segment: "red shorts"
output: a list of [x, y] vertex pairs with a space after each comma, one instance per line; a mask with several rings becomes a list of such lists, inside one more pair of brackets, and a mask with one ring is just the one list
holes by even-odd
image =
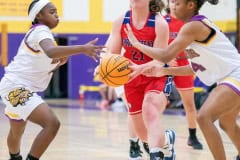
[[[173, 79], [176, 86], [176, 88], [181, 89], [192, 89], [194, 86], [194, 80], [193, 76], [174, 76], [174, 78]], [[189, 63], [187, 59], [182, 59], [180, 60], [176, 60], [179, 67], [180, 66], [189, 65]]]
[[124, 89], [126, 98], [128, 103], [129, 109], [129, 114], [132, 115], [137, 114], [142, 112], [142, 105], [145, 93], [150, 92], [148, 91], [158, 92], [162, 92], [165, 86], [166, 78], [167, 77], [146, 77], [141, 75], [137, 77], [129, 83], [124, 85]]

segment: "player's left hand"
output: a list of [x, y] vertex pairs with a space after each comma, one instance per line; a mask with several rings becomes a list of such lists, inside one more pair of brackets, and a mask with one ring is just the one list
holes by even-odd
[[132, 62], [131, 62], [129, 66], [129, 67], [132, 71], [129, 76], [130, 76], [130, 78], [129, 82], [138, 76], [143, 73], [143, 65], [138, 65]]
[[67, 63], [68, 59], [68, 57], [62, 57], [64, 58], [59, 58], [59, 66], [61, 66]]
[[138, 42], [137, 38], [135, 36], [132, 31], [130, 24], [126, 24], [126, 28], [124, 28], [125, 33], [127, 34], [128, 38], [132, 45], [136, 47], [136, 46]]

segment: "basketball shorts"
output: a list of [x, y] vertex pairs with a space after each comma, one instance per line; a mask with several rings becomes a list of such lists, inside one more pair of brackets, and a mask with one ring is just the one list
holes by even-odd
[[229, 87], [240, 96], [240, 68], [238, 68], [236, 69], [225, 78], [217, 84], [220, 85], [225, 85]]
[[183, 90], [192, 89], [194, 88], [194, 81], [193, 76], [174, 76], [173, 80], [177, 89]]
[[0, 97], [1, 95], [2, 100], [6, 107], [5, 108], [5, 114], [9, 119], [18, 120], [22, 120], [26, 121], [28, 117], [32, 112], [35, 108], [37, 108], [40, 104], [44, 103], [44, 100], [38, 94], [31, 91], [23, 87], [14, 87], [14, 84], [5, 80], [5, 84], [4, 82], [0, 82], [2, 87], [3, 85], [2, 83], [4, 83], [4, 87], [4, 88], [8, 86], [9, 88], [13, 88], [9, 90], [1, 93]]
[[144, 97], [145, 94], [149, 92], [155, 92], [159, 93], [163, 92], [164, 86], [165, 88], [166, 77], [156, 78], [150, 77], [146, 77], [141, 75], [137, 77], [129, 83], [124, 85], [124, 89], [126, 98], [128, 103], [129, 109], [128, 108], [130, 116], [131, 115], [138, 114], [142, 112], [142, 105]]
[[[193, 76], [174, 76], [173, 80], [177, 89], [183, 90], [192, 89], [194, 88], [194, 80]], [[187, 59], [177, 59], [176, 61], [178, 66], [182, 66], [189, 65], [189, 63]]]

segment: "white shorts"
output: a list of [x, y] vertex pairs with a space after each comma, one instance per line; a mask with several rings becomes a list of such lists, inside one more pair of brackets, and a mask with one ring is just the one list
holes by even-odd
[[27, 94], [28, 91], [24, 90], [23, 96], [26, 96], [24, 97], [19, 98], [15, 96], [15, 97], [12, 96], [10, 100], [9, 98], [9, 94], [1, 95], [3, 103], [6, 105], [5, 110], [5, 115], [9, 117], [11, 119], [18, 120], [22, 120], [26, 121], [28, 117], [32, 112], [35, 108], [37, 108], [40, 104], [44, 103], [44, 100], [38, 94], [34, 93], [29, 93]]
[[240, 68], [238, 68], [235, 70], [225, 78], [217, 84], [220, 85], [225, 85], [229, 87], [234, 91], [240, 96]]
[[116, 87], [114, 88], [116, 93], [117, 97], [120, 98], [124, 95], [124, 86], [118, 86], [120, 87]]
[[11, 82], [3, 78], [0, 84], [1, 84], [0, 87], [1, 92], [0, 95], [2, 99], [2, 102], [6, 105], [5, 109], [5, 113], [10, 119], [17, 120], [23, 120], [25, 121], [35, 108], [37, 108], [40, 104], [44, 103], [44, 101], [37, 93], [33, 92], [32, 91], [21, 86], [18, 86]]

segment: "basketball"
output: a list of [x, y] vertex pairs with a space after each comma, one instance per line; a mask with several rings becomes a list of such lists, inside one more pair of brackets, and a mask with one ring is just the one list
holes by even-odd
[[102, 56], [101, 61], [99, 65], [99, 77], [102, 82], [109, 86], [113, 87], [117, 87], [122, 85], [128, 82], [129, 80], [129, 75], [131, 72], [131, 68], [130, 70], [129, 65], [130, 63], [128, 59], [118, 54], [113, 54], [107, 53]]

